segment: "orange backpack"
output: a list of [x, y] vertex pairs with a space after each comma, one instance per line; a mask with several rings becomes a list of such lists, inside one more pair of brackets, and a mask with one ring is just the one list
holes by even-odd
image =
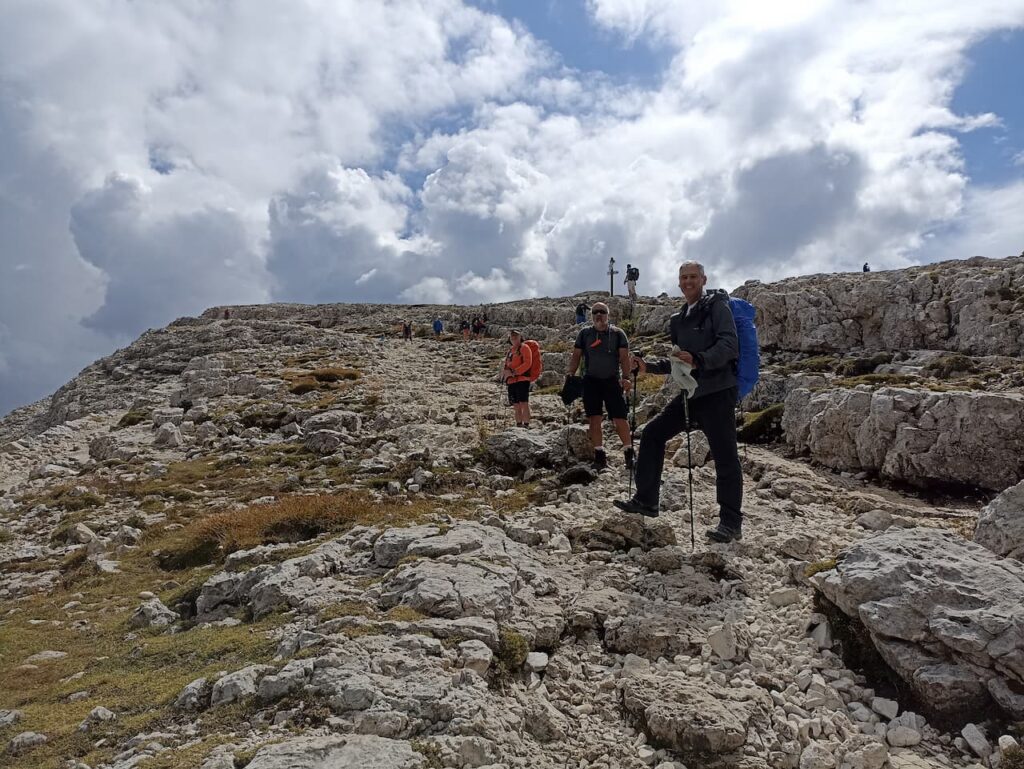
[[535, 382], [539, 377], [543, 369], [543, 364], [540, 347], [538, 342], [534, 340], [526, 340], [522, 343], [526, 345], [530, 348], [532, 355], [532, 363], [530, 368], [526, 375], [530, 382]]

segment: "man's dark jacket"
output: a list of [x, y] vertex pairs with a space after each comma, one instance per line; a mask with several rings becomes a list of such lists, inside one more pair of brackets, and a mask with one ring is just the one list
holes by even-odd
[[[673, 314], [670, 319], [670, 333], [672, 343], [692, 355], [697, 364], [692, 374], [699, 385], [692, 398], [696, 398], [738, 386], [735, 369], [739, 354], [739, 348], [734, 319], [729, 305], [727, 292], [720, 290], [706, 292], [688, 316], [686, 305], [681, 312]], [[671, 364], [669, 359], [660, 359], [646, 363], [648, 372], [659, 374], [671, 374]]]

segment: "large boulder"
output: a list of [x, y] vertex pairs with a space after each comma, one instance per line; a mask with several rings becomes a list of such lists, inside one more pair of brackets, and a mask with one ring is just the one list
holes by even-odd
[[979, 515], [974, 541], [997, 554], [1024, 560], [1024, 481], [1002, 492], [985, 507]]
[[1012, 695], [1024, 688], [1024, 564], [1003, 558], [949, 531], [929, 528], [895, 529], [858, 543], [841, 555], [835, 568], [815, 575], [811, 582], [839, 610], [862, 623], [868, 639], [888, 665], [904, 680], [922, 708], [938, 718], [956, 721], [997, 706], [1015, 719], [1024, 717]]
[[549, 467], [567, 464], [577, 460], [585, 460], [593, 458], [593, 447], [587, 434], [586, 428], [580, 425], [569, 425], [550, 432], [514, 428], [490, 435], [485, 439], [484, 448], [488, 460], [512, 473], [535, 467]]
[[921, 486], [950, 483], [1002, 490], [1024, 478], [1024, 393], [936, 392], [887, 387], [872, 391], [867, 388], [814, 390], [799, 387], [787, 395], [782, 423], [786, 439], [797, 451], [805, 451], [822, 464], [840, 470], [877, 472], [880, 476]]
[[758, 714], [765, 715], [771, 711], [771, 701], [763, 690], [722, 687], [710, 681], [693, 679], [682, 672], [673, 671], [665, 674], [636, 676], [625, 681], [622, 692], [624, 708], [643, 725], [653, 744], [679, 752], [689, 765], [704, 765], [709, 760], [740, 751], [745, 744], [751, 720]]
[[415, 752], [407, 741], [387, 739], [373, 735], [354, 734], [306, 737], [281, 742], [261, 748], [247, 765], [251, 769], [362, 769], [369, 766], [378, 769], [419, 769], [427, 764], [423, 753]]

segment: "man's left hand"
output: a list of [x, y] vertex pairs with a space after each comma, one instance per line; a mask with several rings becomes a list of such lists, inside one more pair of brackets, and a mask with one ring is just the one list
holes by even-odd
[[624, 392], [629, 393], [632, 387], [632, 381], [628, 378], [623, 378], [621, 381], [622, 388]]
[[695, 370], [698, 366], [696, 360], [688, 351], [680, 350], [673, 354], [676, 358], [690, 365]]

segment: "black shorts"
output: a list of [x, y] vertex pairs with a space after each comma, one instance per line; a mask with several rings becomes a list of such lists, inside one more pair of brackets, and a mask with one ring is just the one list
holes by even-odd
[[602, 406], [611, 419], [626, 419], [628, 414], [627, 408], [620, 381], [616, 378], [601, 379], [590, 377], [583, 377], [583, 401], [585, 414], [589, 417], [600, 416], [603, 412]]
[[518, 403], [528, 403], [529, 399], [530, 385], [530, 381], [521, 381], [507, 385], [508, 397], [509, 402], [513, 404]]

